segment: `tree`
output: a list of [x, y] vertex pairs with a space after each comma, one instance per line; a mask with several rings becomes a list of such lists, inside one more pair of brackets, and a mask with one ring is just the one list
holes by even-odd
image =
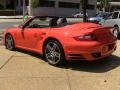
[[110, 1], [112, 0], [98, 0], [100, 7], [100, 9], [101, 7], [104, 13], [107, 9], [108, 11], [110, 6]]
[[6, 0], [1, 0], [0, 3], [0, 4], [5, 10], [6, 6]]
[[80, 0], [81, 7], [83, 10], [83, 21], [86, 22], [87, 20], [87, 15], [86, 17], [87, 9], [88, 0]]
[[39, 5], [39, 0], [31, 0], [32, 6], [33, 8], [37, 8]]

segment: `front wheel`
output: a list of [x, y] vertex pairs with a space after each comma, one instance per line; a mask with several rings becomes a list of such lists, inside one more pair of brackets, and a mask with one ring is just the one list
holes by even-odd
[[64, 52], [62, 46], [58, 41], [54, 40], [48, 40], [45, 45], [44, 50], [44, 55], [49, 64], [54, 65], [54, 66], [61, 65], [65, 60], [64, 56]]
[[7, 36], [6, 34], [5, 41], [5, 45], [8, 50], [14, 50], [15, 49], [14, 45], [14, 41], [12, 36], [9, 34]]

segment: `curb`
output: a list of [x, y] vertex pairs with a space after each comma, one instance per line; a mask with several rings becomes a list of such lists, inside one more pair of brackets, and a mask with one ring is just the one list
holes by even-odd
[[22, 18], [0, 18], [1, 19], [24, 19]]
[[23, 16], [0, 16], [0, 19], [23, 19]]

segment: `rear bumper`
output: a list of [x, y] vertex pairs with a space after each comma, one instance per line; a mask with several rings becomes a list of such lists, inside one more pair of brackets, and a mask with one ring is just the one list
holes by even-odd
[[101, 44], [97, 45], [99, 44], [94, 45], [90, 44], [88, 46], [84, 45], [80, 46], [82, 45], [75, 45], [75, 44], [71, 46], [66, 46], [65, 52], [66, 60], [83, 60], [92, 61], [100, 59], [108, 56], [112, 54], [116, 49], [116, 43], [114, 42], [112, 43], [105, 44]]

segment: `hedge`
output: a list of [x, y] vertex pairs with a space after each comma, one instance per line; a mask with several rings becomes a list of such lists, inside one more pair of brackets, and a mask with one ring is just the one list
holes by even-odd
[[15, 15], [16, 11], [15, 10], [11, 10], [8, 9], [4, 10], [0, 10], [0, 16], [10, 16]]

